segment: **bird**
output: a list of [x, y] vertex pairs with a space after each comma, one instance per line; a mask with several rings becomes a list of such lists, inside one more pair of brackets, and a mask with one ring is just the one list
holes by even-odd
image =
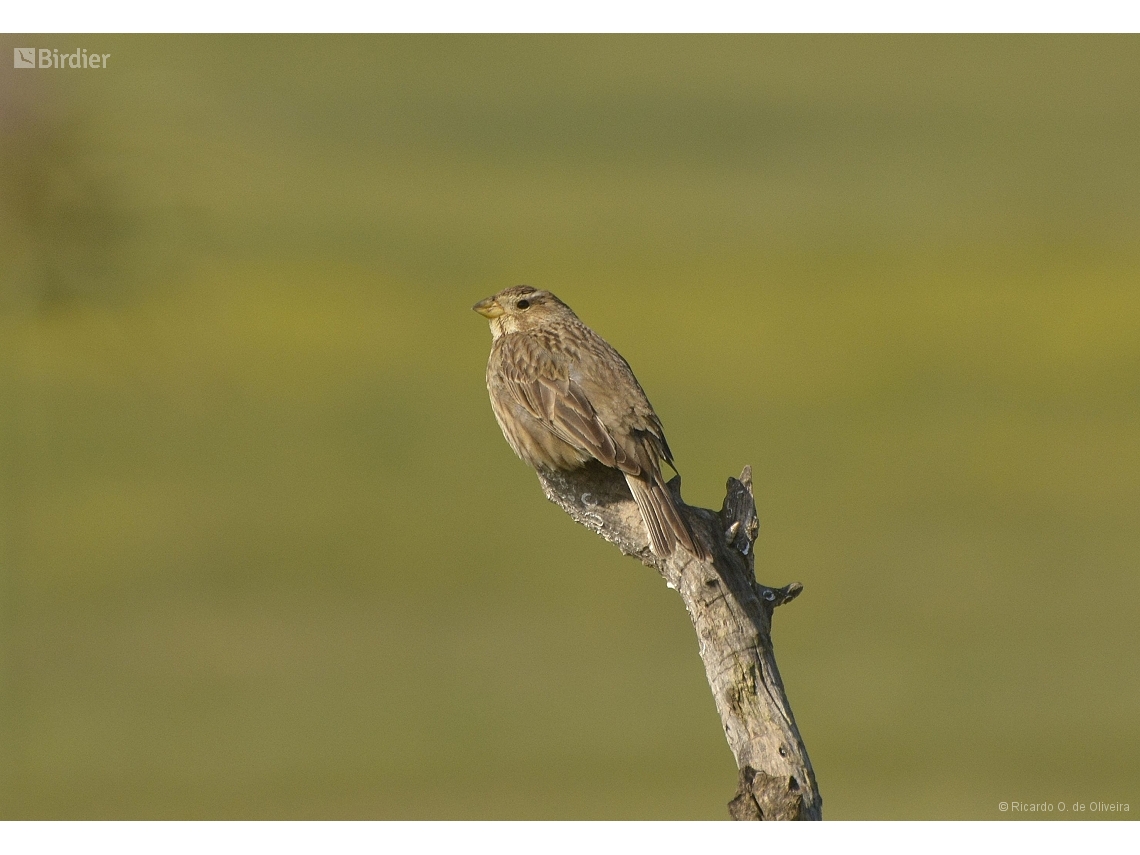
[[702, 561], [710, 557], [673, 501], [661, 471], [662, 460], [676, 471], [661, 422], [627, 361], [606, 341], [578, 318], [571, 308], [549, 291], [519, 284], [477, 302], [472, 309], [489, 320], [493, 340], [485, 376], [492, 409], [503, 434], [516, 455], [536, 470], [569, 471], [595, 460], [623, 474], [647, 530], [652, 552], [659, 557], [670, 557], [678, 546]]

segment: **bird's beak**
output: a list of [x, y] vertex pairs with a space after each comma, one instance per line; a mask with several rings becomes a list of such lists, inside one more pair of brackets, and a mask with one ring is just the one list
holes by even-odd
[[478, 313], [489, 319], [494, 319], [504, 314], [504, 310], [492, 296], [480, 301], [473, 306], [473, 310]]

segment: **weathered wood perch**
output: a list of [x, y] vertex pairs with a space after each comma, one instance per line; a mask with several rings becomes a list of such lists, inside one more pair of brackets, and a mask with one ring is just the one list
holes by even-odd
[[707, 677], [739, 774], [738, 791], [727, 807], [733, 820], [821, 820], [822, 802], [808, 755], [792, 715], [774, 657], [770, 633], [773, 609], [794, 599], [803, 589], [798, 582], [774, 589], [755, 582], [753, 546], [759, 527], [752, 490], [751, 467], [745, 467], [739, 479], [729, 477], [723, 507], [719, 512], [688, 506], [681, 501], [679, 475], [668, 486], [694, 533], [715, 557], [706, 563], [679, 549], [666, 559], [651, 553], [647, 532], [624, 479], [618, 471], [595, 462], [571, 472], [539, 471], [539, 477], [547, 497], [579, 523], [658, 571], [683, 600], [696, 631]]

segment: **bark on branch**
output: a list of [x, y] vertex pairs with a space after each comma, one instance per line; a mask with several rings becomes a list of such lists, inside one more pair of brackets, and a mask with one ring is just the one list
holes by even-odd
[[822, 802], [808, 755], [795, 723], [776, 664], [770, 634], [773, 609], [794, 599], [803, 589], [798, 582], [775, 589], [755, 582], [753, 546], [759, 527], [752, 490], [750, 466], [738, 478], [729, 478], [723, 506], [719, 512], [684, 505], [680, 497], [680, 477], [675, 477], [668, 486], [693, 531], [714, 557], [711, 562], [702, 562], [680, 549], [666, 559], [652, 554], [644, 524], [621, 473], [593, 461], [584, 468], [568, 472], [539, 471], [539, 479], [548, 498], [579, 523], [659, 572], [682, 598], [698, 636], [700, 653], [727, 739], [739, 770], [738, 791], [727, 807], [734, 820], [821, 820]]

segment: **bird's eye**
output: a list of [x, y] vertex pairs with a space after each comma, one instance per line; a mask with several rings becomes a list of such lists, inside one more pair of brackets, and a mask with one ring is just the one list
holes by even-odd
[[523, 310], [527, 309], [530, 305], [530, 301], [524, 299], [523, 300], [519, 300], [517, 304], [516, 303], [518, 309]]

